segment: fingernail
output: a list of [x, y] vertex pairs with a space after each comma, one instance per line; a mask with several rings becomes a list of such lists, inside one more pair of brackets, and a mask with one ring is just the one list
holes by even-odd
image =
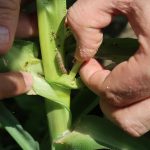
[[23, 76], [26, 87], [26, 89], [27, 91], [31, 89], [32, 88], [33, 80], [32, 75], [26, 72], [21, 72]]
[[2, 26], [0, 26], [0, 44], [5, 44], [9, 42], [9, 32], [7, 28]]

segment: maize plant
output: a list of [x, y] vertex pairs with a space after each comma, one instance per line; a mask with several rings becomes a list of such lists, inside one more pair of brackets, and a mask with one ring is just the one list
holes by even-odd
[[[81, 63], [76, 62], [73, 57], [74, 50], [76, 45], [75, 41], [71, 32], [68, 28], [64, 26], [64, 22], [68, 4], [72, 1], [60, 0], [36, 0], [36, 4], [39, 33], [39, 38], [30, 40], [15, 40], [12, 49], [4, 56], [0, 57], [0, 72], [13, 71], [25, 71], [31, 73], [34, 81], [32, 88], [29, 92], [23, 95], [12, 98], [20, 109], [19, 112], [24, 111], [28, 113], [26, 121], [20, 121], [25, 124], [21, 124], [18, 120], [16, 115], [12, 113], [10, 107], [4, 103], [0, 102], [0, 124], [1, 130], [7, 131], [16, 142], [12, 145], [4, 145], [2, 141], [0, 141], [0, 150], [16, 150], [20, 149], [27, 150], [92, 150], [101, 149], [124, 150], [122, 149], [134, 150], [138, 149], [142, 150], [146, 150], [150, 148], [150, 144], [148, 134], [138, 139], [129, 136], [116, 126], [109, 121], [102, 115], [96, 115], [93, 111], [99, 102], [100, 98], [86, 88], [80, 79], [78, 73]], [[138, 43], [136, 39], [120, 39], [119, 38], [113, 39], [109, 38], [104, 40], [100, 47], [100, 51], [96, 54], [95, 58], [101, 61], [105, 68], [112, 69], [117, 64], [129, 58], [135, 52], [138, 47]]]

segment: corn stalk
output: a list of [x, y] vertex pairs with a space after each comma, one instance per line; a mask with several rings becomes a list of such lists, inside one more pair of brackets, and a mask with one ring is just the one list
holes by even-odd
[[[76, 74], [80, 65], [79, 64], [75, 64], [75, 65], [69, 75], [68, 75], [63, 62], [65, 57], [64, 54], [65, 53], [64, 48], [64, 44], [66, 36], [66, 29], [64, 25], [64, 21], [66, 13], [66, 0], [37, 0], [38, 23], [39, 27], [39, 34], [41, 49], [42, 57], [42, 61], [44, 70], [44, 74], [45, 78], [49, 84], [51, 84], [53, 89], [58, 97], [55, 98], [55, 102], [47, 99], [45, 103], [46, 107], [48, 121], [50, 132], [52, 143], [56, 140], [56, 139], [61, 137], [65, 135], [69, 131], [71, 122], [70, 105], [70, 96], [71, 88], [69, 87], [66, 88], [64, 84], [65, 82], [69, 86], [71, 79], [73, 83], [74, 82]], [[55, 149], [53, 145], [53, 143], [52, 145], [53, 149]], [[60, 98], [61, 100], [62, 103], [60, 103]], [[69, 80], [69, 82], [66, 81]], [[58, 81], [57, 83], [55, 82]]]

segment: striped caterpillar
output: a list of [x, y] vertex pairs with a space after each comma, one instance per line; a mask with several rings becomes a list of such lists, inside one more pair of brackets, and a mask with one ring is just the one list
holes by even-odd
[[68, 73], [64, 65], [63, 59], [61, 53], [57, 50], [56, 56], [56, 60], [58, 64], [59, 68], [63, 74], [67, 74]]

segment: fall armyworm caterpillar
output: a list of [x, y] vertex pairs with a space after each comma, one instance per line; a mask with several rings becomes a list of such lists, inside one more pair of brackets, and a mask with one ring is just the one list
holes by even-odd
[[67, 71], [64, 65], [63, 59], [61, 53], [58, 51], [57, 50], [56, 57], [56, 58], [59, 68], [63, 74], [67, 74]]

